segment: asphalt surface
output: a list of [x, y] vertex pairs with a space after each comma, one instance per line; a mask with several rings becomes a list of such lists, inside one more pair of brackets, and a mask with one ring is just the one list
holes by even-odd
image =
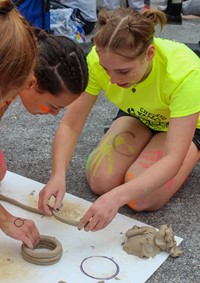
[[[200, 195], [199, 191], [200, 187], [200, 163], [198, 163], [179, 192], [175, 195], [171, 201], [158, 211], [149, 213], [135, 213], [126, 206], [122, 207], [119, 212], [125, 215], [155, 227], [159, 227], [163, 224], [171, 224], [176, 235], [184, 239], [180, 246], [183, 252], [181, 256], [176, 259], [169, 257], [147, 282], [152, 283], [200, 283], [200, 242], [199, 238], [200, 230]], [[57, 117], [49, 116], [34, 116], [28, 113], [20, 102], [18, 98], [10, 107], [1, 121], [0, 130], [0, 147], [3, 151], [6, 157], [9, 171], [13, 172], [43, 183], [47, 182], [49, 178], [51, 169], [51, 149], [53, 137], [56, 129], [62, 116], [63, 110]], [[97, 197], [90, 190], [85, 178], [85, 163], [88, 155], [98, 143], [104, 132], [104, 126], [110, 123], [117, 110], [114, 106], [109, 103], [102, 94], [99, 98], [95, 106], [89, 116], [79, 141], [68, 171], [66, 174], [67, 180], [67, 191], [72, 194], [93, 202]], [[183, 20], [183, 25], [167, 25], [161, 34], [158, 30], [155, 35], [162, 37], [188, 43], [192, 43], [196, 44], [200, 39], [200, 20]], [[152, 6], [156, 6], [161, 3], [156, 0], [152, 0]], [[77, 112], [77, 120], [79, 115]]]

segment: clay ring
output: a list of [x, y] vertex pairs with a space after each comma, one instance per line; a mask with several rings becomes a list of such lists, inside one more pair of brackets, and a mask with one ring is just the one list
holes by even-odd
[[[24, 259], [29, 262], [34, 264], [41, 265], [49, 265], [57, 263], [60, 259], [63, 251], [61, 243], [55, 238], [53, 237], [41, 235], [40, 240], [38, 244], [33, 250], [29, 248], [24, 244], [22, 244], [21, 249], [21, 254]], [[38, 252], [37, 249], [49, 249], [49, 251], [42, 251]]]

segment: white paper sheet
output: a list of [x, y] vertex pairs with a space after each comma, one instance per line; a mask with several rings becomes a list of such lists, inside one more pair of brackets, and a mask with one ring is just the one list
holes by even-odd
[[[119, 267], [118, 273], [114, 278], [104, 281], [111, 283], [144, 283], [158, 268], [169, 256], [167, 252], [162, 252], [153, 258], [147, 259], [141, 259], [133, 255], [129, 255], [123, 250], [122, 245], [125, 239], [125, 235], [126, 231], [135, 225], [142, 226], [146, 224], [125, 216], [118, 213], [110, 225], [103, 230], [98, 232], [88, 232], [80, 231], [75, 227], [64, 224], [52, 217], [46, 217], [29, 212], [2, 201], [3, 206], [16, 216], [34, 220], [41, 234], [55, 237], [60, 241], [63, 247], [63, 254], [59, 262], [53, 265], [45, 266], [38, 266], [25, 261], [21, 256], [21, 242], [10, 238], [0, 231], [0, 282], [13, 283], [57, 283], [61, 281], [68, 283], [98, 283], [100, 279], [91, 278], [87, 274], [100, 278], [111, 277], [116, 271], [116, 266]], [[0, 184], [0, 193], [4, 194], [28, 205], [37, 207], [38, 194], [40, 190], [44, 185], [33, 180], [8, 172], [5, 178]], [[65, 215], [79, 219], [91, 204], [90, 202], [67, 193], [63, 202]], [[182, 239], [176, 236], [177, 246], [181, 243]], [[81, 271], [81, 262], [85, 272]]]

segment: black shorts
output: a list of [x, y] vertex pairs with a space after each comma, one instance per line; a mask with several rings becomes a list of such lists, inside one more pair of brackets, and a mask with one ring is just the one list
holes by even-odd
[[[200, 149], [200, 129], [197, 128], [195, 131], [193, 139], [193, 142], [196, 146], [199, 151]], [[123, 116], [128, 116], [133, 117], [132, 115], [125, 112], [119, 109], [118, 113], [117, 113], [116, 117], [113, 118], [113, 121]], [[149, 128], [154, 136], [156, 134], [160, 132], [162, 131], [157, 131], [153, 129]], [[135, 118], [137, 119], [136, 116]]]

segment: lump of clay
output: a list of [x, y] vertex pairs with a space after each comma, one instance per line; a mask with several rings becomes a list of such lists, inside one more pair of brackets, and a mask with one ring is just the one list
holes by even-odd
[[134, 227], [130, 229], [126, 232], [127, 240], [123, 246], [123, 248], [128, 254], [132, 254], [142, 258], [143, 257], [153, 257], [158, 253], [159, 253], [161, 249], [155, 245], [154, 239], [157, 232], [155, 228], [144, 226], [143, 227], [133, 226]]
[[176, 243], [174, 239], [174, 234], [171, 225], [162, 225], [158, 232], [154, 227], [142, 226], [143, 227], [134, 226], [126, 232], [127, 239], [123, 246], [123, 248], [128, 254], [132, 254], [137, 256], [141, 258], [144, 257], [153, 257], [157, 255], [161, 250], [167, 252], [171, 255], [175, 257], [180, 255], [181, 251], [177, 248]]
[[155, 240], [155, 244], [161, 248], [161, 250], [168, 252], [172, 257], [175, 257], [180, 256], [181, 252], [182, 253], [180, 249], [177, 247], [176, 242], [174, 237], [174, 233], [172, 230], [172, 226], [170, 225], [162, 225], [156, 235]]

